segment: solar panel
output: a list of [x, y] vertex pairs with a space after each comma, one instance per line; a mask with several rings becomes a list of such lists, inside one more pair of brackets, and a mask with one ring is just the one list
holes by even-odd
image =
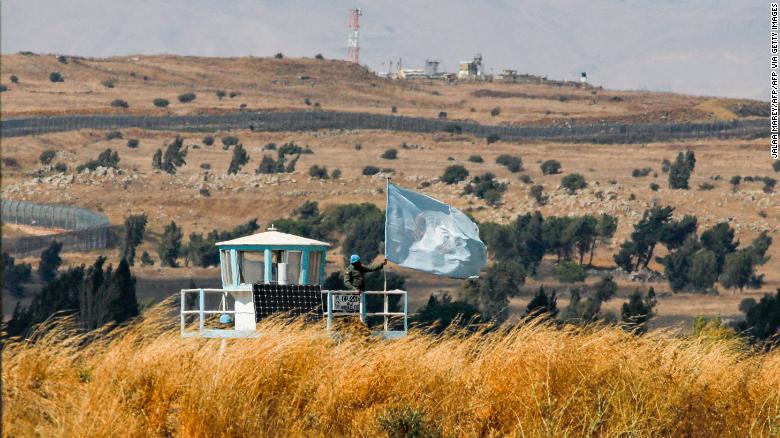
[[258, 322], [262, 319], [275, 313], [282, 312], [295, 316], [308, 315], [315, 318], [321, 318], [323, 313], [321, 302], [321, 285], [287, 285], [257, 283], [252, 286], [256, 320]]

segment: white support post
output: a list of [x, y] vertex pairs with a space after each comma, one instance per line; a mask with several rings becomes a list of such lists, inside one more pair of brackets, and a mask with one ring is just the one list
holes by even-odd
[[408, 330], [408, 293], [406, 292], [405, 291], [403, 295], [404, 299], [404, 333], [406, 334]]
[[199, 330], [202, 334], [205, 328], [205, 313], [204, 315], [205, 307], [205, 294], [202, 288], [199, 291]]
[[389, 328], [388, 319], [389, 318], [387, 314], [389, 313], [389, 296], [386, 292], [386, 290], [385, 289], [384, 300], [384, 331], [387, 332]]
[[367, 311], [366, 306], [366, 295], [365, 290], [364, 292], [360, 294], [360, 318], [361, 322], [366, 323], [366, 315]]
[[180, 330], [182, 337], [184, 336], [186, 323], [185, 314], [186, 293], [185, 293], [183, 289], [180, 293], [181, 294], [180, 303]]
[[327, 330], [330, 335], [332, 331], [333, 311], [333, 300], [332, 291], [328, 290], [327, 293]]

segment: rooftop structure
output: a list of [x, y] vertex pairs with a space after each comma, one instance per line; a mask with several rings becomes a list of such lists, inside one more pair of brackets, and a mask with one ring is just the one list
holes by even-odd
[[482, 54], [476, 54], [472, 61], [461, 61], [459, 64], [458, 79], [464, 80], [465, 79], [482, 79], [484, 76], [484, 70], [482, 62]]

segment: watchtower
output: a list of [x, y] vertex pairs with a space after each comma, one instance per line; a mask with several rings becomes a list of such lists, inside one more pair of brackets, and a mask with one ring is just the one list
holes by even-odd
[[[272, 225], [267, 231], [226, 241], [215, 243], [219, 252], [222, 289], [181, 289], [181, 333], [183, 337], [197, 336], [211, 338], [244, 338], [257, 336], [256, 323], [262, 318], [277, 312], [289, 312], [300, 315], [326, 316], [328, 321], [327, 328], [331, 327], [334, 316], [347, 315], [360, 316], [362, 320], [369, 316], [384, 317], [385, 321], [382, 334], [396, 337], [406, 333], [407, 302], [405, 291], [367, 291], [360, 297], [356, 291], [322, 290], [325, 273], [327, 251], [332, 247], [329, 243], [277, 231]], [[365, 295], [384, 295], [384, 310], [376, 312], [367, 312]], [[389, 296], [402, 295], [404, 312], [393, 312], [388, 306]], [[389, 330], [388, 318], [403, 316], [403, 332]], [[197, 330], [192, 330], [193, 316], [197, 316]]]

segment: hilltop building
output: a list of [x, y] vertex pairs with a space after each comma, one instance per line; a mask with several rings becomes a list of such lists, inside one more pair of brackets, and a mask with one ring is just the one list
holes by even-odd
[[457, 76], [459, 80], [479, 80], [484, 79], [484, 68], [482, 62], [482, 54], [477, 54], [472, 61], [461, 61], [459, 64], [459, 70]]

